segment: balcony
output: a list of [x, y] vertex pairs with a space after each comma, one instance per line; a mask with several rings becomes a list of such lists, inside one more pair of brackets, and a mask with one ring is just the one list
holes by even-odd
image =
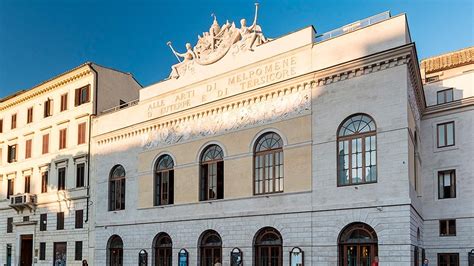
[[22, 194], [12, 195], [10, 198], [10, 204], [9, 206], [16, 210], [19, 213], [24, 211], [22, 210], [29, 209], [31, 213], [36, 207], [37, 200], [36, 195], [31, 194], [27, 193]]

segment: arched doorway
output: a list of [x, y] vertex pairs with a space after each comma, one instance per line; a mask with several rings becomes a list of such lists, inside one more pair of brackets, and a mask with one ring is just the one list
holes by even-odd
[[282, 238], [280, 233], [275, 229], [270, 227], [266, 227], [259, 230], [256, 235], [254, 242], [255, 266], [282, 266]]
[[154, 265], [157, 266], [171, 266], [172, 264], [172, 241], [169, 235], [165, 233], [159, 233], [155, 238], [153, 243], [154, 255]]
[[123, 264], [123, 242], [121, 238], [117, 235], [114, 235], [109, 239], [108, 244], [108, 255], [109, 259], [108, 261], [110, 266], [122, 266]]
[[200, 242], [200, 258], [201, 266], [214, 266], [218, 262], [222, 263], [222, 241], [220, 236], [217, 232], [212, 230], [208, 230], [201, 235]]
[[341, 232], [339, 236], [339, 265], [344, 266], [370, 266], [375, 257], [378, 253], [378, 242], [376, 233], [374, 229], [368, 225], [363, 223], [352, 223], [345, 227]]

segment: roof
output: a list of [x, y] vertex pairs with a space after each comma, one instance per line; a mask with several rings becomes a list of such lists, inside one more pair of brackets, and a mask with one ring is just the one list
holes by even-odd
[[454, 68], [470, 64], [474, 64], [474, 46], [466, 48], [456, 51], [428, 58], [421, 61], [421, 68], [425, 70], [426, 73], [431, 73], [440, 71]]
[[5, 96], [7, 97], [1, 98], [0, 99], [0, 103], [4, 102], [8, 100], [18, 96], [29, 91], [34, 89], [42, 85], [60, 77], [76, 70], [86, 65], [90, 65], [92, 63], [90, 62], [86, 62], [82, 64], [67, 71], [62, 73], [55, 76], [36, 85], [29, 89], [25, 89], [15, 92], [12, 94]]

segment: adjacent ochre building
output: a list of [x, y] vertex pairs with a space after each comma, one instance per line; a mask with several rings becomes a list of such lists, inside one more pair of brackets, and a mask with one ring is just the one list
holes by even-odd
[[66, 260], [68, 265], [81, 265], [82, 258], [90, 258], [93, 253], [93, 238], [89, 235], [94, 227], [93, 220], [94, 215], [93, 211], [94, 203], [91, 199], [90, 188], [93, 183], [90, 174], [90, 129], [92, 117], [103, 111], [136, 98], [141, 87], [131, 75], [90, 63], [86, 63], [29, 89], [0, 100], [0, 265], [51, 265], [55, 262]]
[[[416, 48], [411, 38], [405, 14], [393, 16], [386, 12], [320, 35], [311, 26], [274, 39], [267, 38], [257, 21], [220, 24], [215, 16], [209, 31], [202, 34], [194, 45], [187, 44], [185, 52], [179, 53], [168, 43], [173, 53], [184, 60], [172, 67], [169, 78], [141, 89], [130, 75], [87, 64], [73, 71], [96, 72], [83, 75], [84, 83], [77, 84], [72, 71], [0, 103], [3, 131], [0, 141], [3, 150], [1, 175], [3, 199], [9, 194], [10, 180], [15, 180], [15, 190], [0, 211], [2, 233], [12, 228], [0, 241], [0, 249], [9, 252], [12, 265], [19, 263], [23, 246], [32, 235], [33, 262], [51, 265], [55, 246], [67, 248], [67, 264], [75, 263], [76, 243], [83, 241], [82, 257], [91, 265], [255, 265], [260, 266], [301, 265], [369, 265], [378, 258], [381, 265], [419, 265], [427, 258], [431, 265], [467, 265], [474, 243], [474, 127], [474, 47], [418, 62]], [[27, 113], [28, 102], [42, 103], [47, 96], [35, 92], [50, 87], [49, 83], [59, 84], [51, 91], [60, 102], [60, 88], [75, 96], [75, 89], [90, 84], [90, 109], [80, 112], [70, 108], [65, 119], [57, 109], [57, 122], [38, 121], [37, 128], [24, 125], [20, 116]], [[51, 154], [31, 159], [34, 164], [23, 165], [22, 146], [29, 131], [37, 140], [47, 131], [57, 135], [65, 125], [74, 128], [82, 119], [87, 122], [86, 144], [81, 153], [72, 146], [58, 150], [61, 137], [51, 138]], [[10, 200], [23, 190], [25, 177], [32, 172], [32, 203], [12, 204]], [[10, 103], [18, 102], [19, 126], [25, 132], [10, 130], [10, 118], [17, 109]], [[78, 166], [83, 162], [87, 170], [84, 185], [76, 189]], [[75, 229], [75, 210], [84, 210], [84, 229]], [[49, 174], [48, 193], [40, 193], [41, 175], [46, 170]], [[59, 169], [66, 167], [66, 189], [58, 191]], [[8, 163], [10, 146], [18, 144], [18, 162]], [[64, 230], [57, 230], [57, 212], [65, 212]], [[48, 213], [47, 231], [40, 231], [41, 213]], [[46, 243], [46, 260], [42, 260], [40, 243]], [[23, 95], [35, 95], [39, 100], [21, 100]], [[0, 251], [0, 262], [7, 261], [6, 252]], [[108, 73], [109, 79], [101, 77], [101, 71]], [[101, 97], [102, 86], [104, 93], [111, 97]]]

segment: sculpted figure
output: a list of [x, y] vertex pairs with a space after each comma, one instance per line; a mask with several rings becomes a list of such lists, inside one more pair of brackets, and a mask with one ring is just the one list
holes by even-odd
[[[184, 66], [185, 66], [186, 63], [191, 61], [196, 58], [196, 54], [194, 52], [190, 43], [186, 43], [186, 49], [187, 49], [185, 53], [179, 53], [175, 51], [171, 44], [171, 41], [166, 44], [169, 46], [173, 53], [176, 57], [178, 59], [179, 63], [172, 66], [172, 72], [170, 76], [175, 78], [179, 78], [179, 73], [178, 68]], [[181, 61], [180, 57], [184, 59], [185, 60]]]
[[241, 37], [241, 41], [250, 51], [256, 42], [257, 44], [258, 45], [264, 43], [268, 41], [263, 34], [261, 28], [257, 23], [258, 11], [258, 3], [255, 3], [255, 8], [256, 6], [254, 20], [251, 26], [247, 26], [246, 23], [246, 19], [241, 19], [241, 27], [239, 30]]

